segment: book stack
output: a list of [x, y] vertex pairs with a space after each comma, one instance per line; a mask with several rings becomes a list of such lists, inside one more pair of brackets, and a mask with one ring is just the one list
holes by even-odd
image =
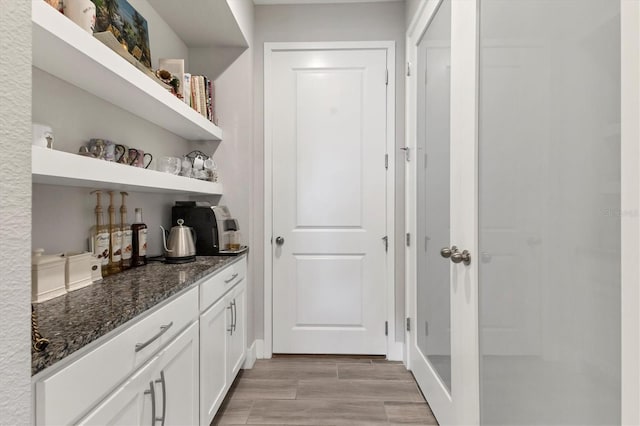
[[215, 112], [214, 98], [215, 94], [214, 82], [209, 79], [205, 76], [199, 75], [191, 75], [185, 72], [184, 77], [183, 91], [184, 89], [184, 101], [199, 113], [218, 126], [218, 121]]

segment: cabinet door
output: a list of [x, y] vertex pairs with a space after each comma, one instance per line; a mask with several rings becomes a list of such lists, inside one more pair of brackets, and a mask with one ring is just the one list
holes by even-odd
[[232, 331], [229, 336], [229, 347], [228, 351], [229, 357], [229, 381], [233, 381], [240, 369], [244, 361], [246, 353], [246, 280], [242, 280], [231, 292], [227, 297], [231, 304], [233, 315]]
[[84, 425], [147, 425], [153, 424], [153, 411], [157, 412], [158, 406], [153, 407], [152, 397], [155, 391], [153, 380], [153, 371], [154, 361], [150, 361], [108, 397], [77, 424]]
[[198, 323], [194, 322], [159, 354], [154, 369], [154, 378], [156, 401], [156, 417], [162, 425], [194, 425], [198, 423], [199, 415], [198, 407], [199, 389], [199, 356], [198, 333]]
[[225, 298], [220, 300], [200, 316], [200, 424], [209, 424], [223, 400], [227, 389], [227, 342], [232, 314], [230, 302]]

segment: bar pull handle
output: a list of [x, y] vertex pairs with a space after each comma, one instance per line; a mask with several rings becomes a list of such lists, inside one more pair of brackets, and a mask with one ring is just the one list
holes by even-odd
[[224, 281], [224, 282], [228, 284], [229, 283], [236, 279], [236, 278], [239, 274], [238, 273], [234, 273], [230, 278]]
[[162, 400], [163, 404], [162, 413], [162, 417], [160, 418], [155, 418], [156, 421], [160, 421], [162, 426], [164, 426], [166, 417], [166, 407], [167, 403], [166, 390], [166, 384], [165, 379], [164, 372], [165, 371], [161, 370], [160, 375], [160, 379], [155, 381], [157, 383], [161, 383], [162, 387]]
[[154, 382], [152, 380], [149, 384], [149, 390], [145, 390], [144, 393], [146, 395], [150, 395], [151, 397], [151, 417], [152, 421], [151, 426], [155, 426], [156, 420], [156, 407]]
[[173, 323], [173, 321], [168, 324], [160, 327], [160, 331], [154, 336], [145, 342], [143, 343], [139, 343], [135, 345], [135, 351], [136, 353], [140, 351], [149, 345], [160, 337], [168, 330], [172, 327]]

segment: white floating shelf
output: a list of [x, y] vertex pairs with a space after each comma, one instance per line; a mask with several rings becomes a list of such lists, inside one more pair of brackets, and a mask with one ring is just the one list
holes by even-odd
[[231, 47], [248, 48], [248, 42], [239, 25], [228, 0], [189, 0], [187, 7], [184, 2], [173, 0], [154, 0], [150, 2], [152, 6], [163, 18], [187, 46], [196, 48], [215, 47]]
[[223, 187], [221, 183], [215, 183], [173, 175], [157, 171], [91, 158], [56, 150], [32, 146], [32, 179], [33, 183], [118, 190], [120, 189], [143, 192], [175, 193], [201, 195], [222, 195]]
[[38, 68], [163, 128], [188, 140], [222, 140], [222, 130], [163, 88], [153, 80], [56, 10], [43, 1], [33, 1], [32, 5], [33, 51], [33, 65]]

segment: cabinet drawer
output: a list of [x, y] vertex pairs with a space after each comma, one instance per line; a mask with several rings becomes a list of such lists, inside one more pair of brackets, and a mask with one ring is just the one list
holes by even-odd
[[193, 288], [183, 295], [138, 320], [93, 350], [52, 375], [36, 382], [35, 386], [36, 400], [36, 425], [70, 424], [94, 405], [138, 367], [148, 360], [159, 348], [167, 343], [198, 316], [198, 288]]
[[213, 276], [200, 284], [200, 312], [204, 311], [229, 290], [239, 282], [246, 276], [247, 266], [246, 257], [242, 257], [240, 260], [218, 272]]

